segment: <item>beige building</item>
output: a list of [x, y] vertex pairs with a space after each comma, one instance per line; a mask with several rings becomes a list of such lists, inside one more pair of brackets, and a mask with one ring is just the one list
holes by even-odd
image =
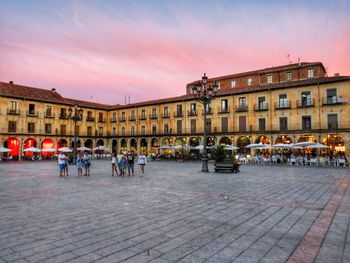
[[[74, 136], [78, 137], [78, 144], [92, 148], [101, 145], [107, 146], [112, 150], [133, 150], [137, 152], [158, 152], [161, 145], [188, 145], [195, 146], [204, 143], [202, 134], [204, 129], [203, 106], [194, 99], [193, 88], [199, 81], [195, 81], [186, 85], [186, 95], [170, 98], [124, 105], [107, 105], [76, 100], [62, 97], [57, 91], [34, 88], [18, 85], [14, 83], [0, 83], [0, 146], [12, 148], [11, 155], [15, 158], [21, 158], [29, 153], [23, 153], [23, 149], [33, 146], [40, 148], [68, 146], [72, 147], [74, 143]], [[243, 147], [250, 143], [294, 143], [304, 141], [315, 141], [328, 144], [332, 152], [349, 152], [350, 134], [350, 76], [338, 76], [328, 77], [321, 62], [287, 65], [208, 79], [208, 86], [218, 82], [219, 90], [207, 111], [206, 128], [208, 132], [207, 145], [222, 143], [227, 144], [233, 143], [241, 148], [242, 153], [249, 151]], [[75, 126], [68, 113], [70, 109], [83, 109], [82, 119]], [[46, 156], [54, 153], [42, 153]]]

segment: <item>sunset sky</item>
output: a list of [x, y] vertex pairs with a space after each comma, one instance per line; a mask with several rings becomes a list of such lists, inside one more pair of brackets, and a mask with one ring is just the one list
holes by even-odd
[[104, 0], [96, 1], [33, 1], [0, 0], [0, 81], [7, 82], [11, 80], [18, 84], [50, 89], [55, 87], [62, 96], [110, 104], [123, 103], [125, 95], [131, 95], [131, 102], [143, 101], [185, 94], [185, 84], [200, 78], [205, 71], [209, 77], [235, 73], [284, 64], [288, 64], [288, 53], [294, 63], [299, 59], [310, 62], [319, 61], [324, 63], [330, 76], [337, 72], [343, 75], [350, 75], [350, 1], [232, 1], [177, 0], [121, 1]]

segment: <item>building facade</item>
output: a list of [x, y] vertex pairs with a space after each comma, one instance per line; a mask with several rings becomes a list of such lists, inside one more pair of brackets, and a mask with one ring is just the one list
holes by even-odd
[[[336, 76], [328, 77], [321, 62], [292, 64], [208, 79], [208, 85], [217, 82], [220, 89], [207, 111], [207, 118], [204, 122], [202, 105], [194, 99], [193, 88], [199, 81], [195, 81], [186, 85], [186, 94], [182, 96], [124, 105], [107, 105], [71, 99], [62, 97], [55, 89], [47, 90], [17, 85], [12, 82], [0, 84], [0, 145], [13, 149], [11, 153], [14, 158], [22, 158], [32, 153], [24, 153], [23, 149], [33, 146], [40, 148], [69, 146], [73, 148], [75, 134], [77, 138], [77, 145], [85, 146], [90, 148], [102, 145], [108, 146], [112, 151], [123, 150], [132, 150], [145, 153], [158, 152], [161, 145], [189, 145], [194, 146], [203, 144], [203, 128], [207, 129], [208, 135], [207, 144], [234, 144], [241, 148], [242, 153], [248, 151], [243, 147], [250, 143], [294, 143], [304, 141], [313, 141], [328, 144], [331, 152], [345, 152], [349, 155], [350, 139], [350, 76]], [[68, 116], [69, 107], [74, 111], [76, 107], [83, 110], [83, 118], [75, 126]], [[54, 153], [42, 153], [49, 156]]]

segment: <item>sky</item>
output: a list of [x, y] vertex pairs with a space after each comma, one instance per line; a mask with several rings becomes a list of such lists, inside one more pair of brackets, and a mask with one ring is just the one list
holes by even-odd
[[285, 64], [289, 63], [288, 54], [291, 61], [323, 62], [330, 76], [337, 72], [343, 75], [350, 75], [350, 0], [316, 1], [283, 1], [195, 0], [133, 0], [95, 0], [45, 0], [20, 1], [16, 0], [0, 0], [0, 81], [7, 82], [11, 80], [18, 84], [48, 89], [55, 88], [61, 95], [66, 97], [109, 104], [123, 104], [125, 96], [130, 96], [132, 102], [136, 102], [176, 96], [185, 94], [186, 84], [201, 78], [204, 72], [210, 77], [214, 77]]

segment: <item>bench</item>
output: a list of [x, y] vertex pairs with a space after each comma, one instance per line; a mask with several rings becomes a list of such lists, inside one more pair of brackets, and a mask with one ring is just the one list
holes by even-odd
[[236, 173], [240, 172], [239, 169], [239, 167], [240, 165], [236, 163], [217, 163], [213, 165], [215, 166], [215, 172], [229, 172]]

